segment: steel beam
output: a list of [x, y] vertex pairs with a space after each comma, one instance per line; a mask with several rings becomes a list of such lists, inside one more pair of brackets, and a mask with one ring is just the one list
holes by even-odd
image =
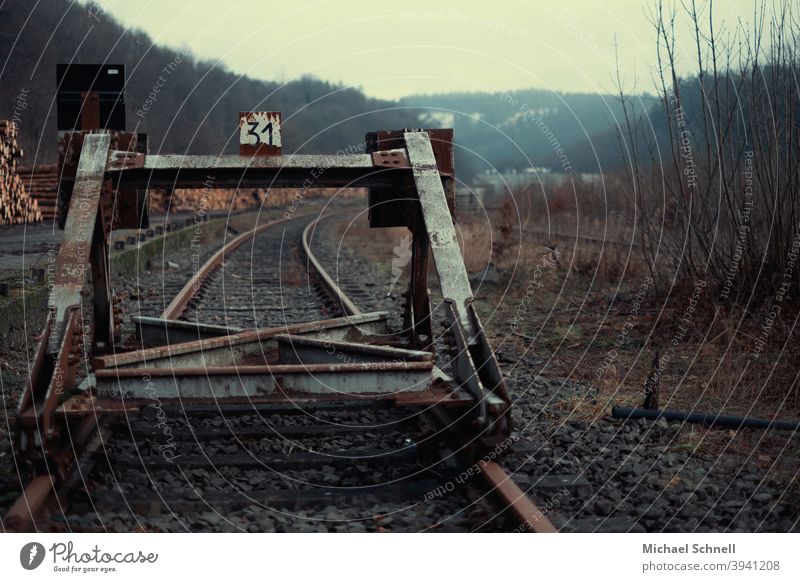
[[293, 335], [280, 335], [275, 338], [278, 343], [278, 356], [281, 364], [320, 364], [353, 363], [408, 362], [432, 362], [432, 356], [430, 352], [352, 342], [347, 342]]
[[117, 176], [121, 187], [130, 188], [193, 188], [211, 178], [215, 188], [251, 188], [256, 187], [295, 188], [307, 186], [310, 179], [318, 187], [356, 187], [391, 186], [395, 184], [400, 168], [390, 168], [375, 165], [370, 154], [335, 155], [297, 155], [258, 157], [191, 155], [145, 155], [140, 167], [108, 170]]
[[149, 398], [201, 398], [213, 399], [244, 398], [285, 392], [328, 395], [389, 394], [426, 391], [431, 387], [433, 364], [429, 362], [381, 362], [357, 364], [338, 364], [251, 366], [173, 369], [155, 368], [128, 369], [124, 368], [96, 370], [97, 396], [128, 399]]
[[[100, 200], [111, 138], [108, 133], [86, 135], [81, 152], [78, 168], [55, 270], [54, 281], [49, 304], [56, 309], [55, 322], [59, 326], [58, 337], [60, 341], [67, 310], [81, 303], [81, 291], [86, 281], [87, 267], [90, 263], [91, 248], [98, 216]], [[60, 342], [50, 341], [48, 345], [48, 353], [54, 354]]]
[[240, 328], [223, 326], [189, 321], [166, 319], [144, 316], [133, 316], [131, 319], [135, 326], [136, 334], [142, 346], [160, 346], [179, 343], [230, 335], [244, 331]]

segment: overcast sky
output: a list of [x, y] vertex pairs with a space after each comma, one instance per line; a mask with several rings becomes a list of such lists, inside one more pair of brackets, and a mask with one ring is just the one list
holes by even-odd
[[[476, 89], [503, 90], [533, 87], [567, 91], [596, 92], [613, 90], [614, 37], [619, 44], [620, 66], [631, 82], [635, 73], [640, 91], [652, 91], [655, 33], [645, 14], [651, 0], [478, 0], [405, 0], [398, 2], [339, 0], [287, 0], [279, 2], [259, 0], [97, 0], [103, 12], [96, 12], [97, 19], [112, 15], [127, 26], [143, 29], [158, 43], [174, 47], [189, 46], [197, 57], [220, 60], [234, 72], [264, 79], [288, 81], [305, 74], [362, 88], [369, 95], [391, 99], [410, 94]], [[750, 22], [754, 0], [718, 0], [715, 4], [715, 27], [734, 24], [738, 18]], [[684, 61], [688, 62], [692, 46], [687, 33], [679, 50], [686, 49]]]

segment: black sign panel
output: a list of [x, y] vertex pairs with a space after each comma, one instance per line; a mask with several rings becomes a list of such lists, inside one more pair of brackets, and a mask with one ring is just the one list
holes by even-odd
[[[124, 94], [125, 78], [123, 65], [57, 64], [57, 127], [59, 131], [102, 129], [125, 130], [125, 109]], [[95, 107], [99, 107], [99, 116], [91, 115], [87, 118], [96, 119], [96, 127], [82, 127], [82, 107]], [[84, 101], [84, 94], [97, 91], [99, 102], [98, 106], [88, 100]]]

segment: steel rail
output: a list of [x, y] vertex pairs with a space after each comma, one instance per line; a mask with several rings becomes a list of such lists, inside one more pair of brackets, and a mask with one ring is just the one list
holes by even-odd
[[[231, 253], [249, 240], [269, 229], [297, 218], [306, 217], [314, 212], [307, 212], [288, 218], [283, 218], [265, 223], [237, 236], [224, 245], [209, 258], [175, 296], [161, 314], [161, 319], [172, 320], [177, 320], [185, 310], [188, 304], [200, 288], [205, 284], [209, 276], [215, 272], [222, 264], [226, 255]], [[339, 301], [342, 308], [346, 315], [355, 316], [363, 313], [336, 283], [311, 250], [309, 236], [322, 217], [310, 222], [303, 231], [302, 238], [302, 247], [308, 261], [331, 298]]]
[[481, 474], [493, 493], [497, 495], [526, 532], [539, 533], [554, 533], [558, 530], [540, 508], [534, 504], [499, 464], [493, 461], [488, 462], [480, 461], [479, 466]]
[[[520, 488], [498, 463], [480, 461], [481, 474], [490, 488], [490, 492], [496, 494], [520, 525], [521, 531], [536, 533], [554, 533], [558, 530], [551, 521], [544, 513]], [[357, 315], [363, 312], [352, 302], [329, 275], [311, 251], [309, 236], [322, 217], [310, 222], [303, 232], [303, 248], [310, 262], [320, 277], [327, 291], [339, 298], [348, 315]]]
[[321, 218], [321, 216], [307, 225], [303, 232], [302, 239], [303, 250], [307, 258], [326, 290], [332, 298], [338, 299], [343, 310], [348, 315], [352, 316], [359, 315], [363, 313], [345, 293], [341, 289], [329, 274], [322, 266], [320, 262], [311, 251], [309, 235], [319, 222]]
[[307, 216], [313, 212], [307, 212], [296, 216], [274, 220], [258, 226], [232, 239], [224, 245], [209, 258], [175, 296], [162, 313], [160, 318], [168, 320], [177, 320], [185, 310], [189, 302], [200, 288], [206, 283], [207, 278], [221, 266], [226, 255], [232, 252], [249, 240], [269, 229], [294, 219]]
[[16, 500], [3, 519], [3, 530], [11, 532], [41, 531], [37, 525], [45, 515], [47, 506], [55, 503], [55, 486], [53, 478], [49, 475], [39, 475], [32, 478], [22, 493]]

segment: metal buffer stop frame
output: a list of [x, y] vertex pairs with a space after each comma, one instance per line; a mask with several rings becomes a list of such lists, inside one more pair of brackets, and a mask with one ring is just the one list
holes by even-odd
[[[146, 152], [146, 137], [117, 129], [98, 129], [100, 114], [84, 111], [101, 102], [85, 90], [79, 128], [63, 132], [60, 141], [64, 231], [47, 321], [17, 416], [17, 447], [36, 477], [24, 494], [28, 508], [13, 507], [8, 518], [36, 520], [36, 504], [72, 480], [82, 452], [99, 443], [103, 415], [135, 412], [150, 401], [144, 390], [155, 389], [161, 401], [214, 402], [379, 398], [392, 399], [398, 405], [429, 405], [442, 416], [463, 447], [475, 457], [510, 437], [510, 399], [498, 365], [473, 304], [473, 297], [454, 227], [454, 179], [452, 130], [390, 130], [367, 134], [365, 155], [281, 155], [279, 115], [272, 112], [241, 114], [241, 137], [251, 142], [241, 155], [151, 155]], [[146, 224], [146, 191], [150, 188], [198, 188], [212, 173], [216, 188], [301, 187], [315, 168], [326, 168], [315, 183], [322, 188], [369, 187], [370, 227], [407, 226], [413, 234], [412, 272], [404, 315], [408, 335], [393, 345], [386, 338], [387, 313], [352, 313], [346, 317], [272, 329], [218, 331], [198, 340], [148, 346], [129, 352], [111, 353], [119, 338], [119, 316], [115, 314], [110, 282], [108, 243], [112, 228], [139, 228]], [[452, 377], [444, 380], [435, 368], [428, 272], [432, 256], [449, 324], [445, 332], [458, 353], [452, 363]], [[91, 357], [93, 373], [77, 387], [82, 353]], [[162, 318], [155, 323], [166, 331], [164, 338], [187, 324]], [[345, 364], [328, 354], [331, 342], [350, 356]], [[88, 324], [81, 318], [83, 298], [91, 299], [92, 315]], [[277, 354], [277, 360], [252, 363], [253, 355]], [[258, 131], [258, 143], [246, 136]]]

